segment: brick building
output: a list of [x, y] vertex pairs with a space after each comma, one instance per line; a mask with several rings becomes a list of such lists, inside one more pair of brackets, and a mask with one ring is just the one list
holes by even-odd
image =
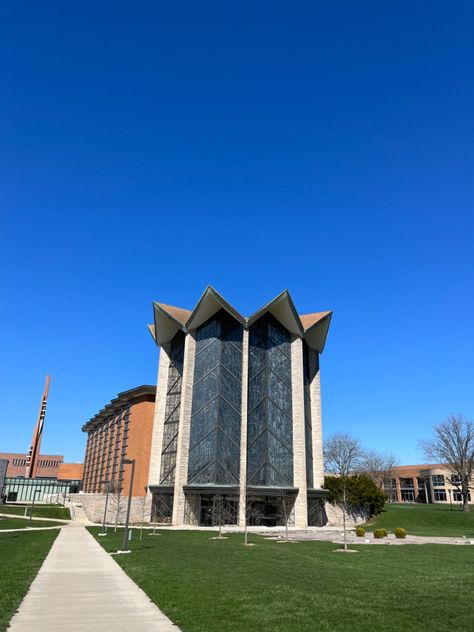
[[123, 494], [128, 495], [130, 486], [131, 466], [121, 463], [124, 458], [135, 459], [135, 476], [132, 496], [144, 496], [148, 478], [156, 387], [144, 385], [121, 393], [86, 423], [81, 429], [88, 434], [84, 463], [83, 491], [87, 493], [101, 493], [104, 489], [103, 481], [109, 481], [114, 488], [121, 487]]
[[[58, 473], [62, 464], [64, 463], [64, 455], [40, 455], [38, 459], [36, 471], [36, 477], [41, 478], [58, 478]], [[23, 453], [0, 453], [0, 459], [4, 459], [8, 460], [7, 477], [25, 477], [27, 469], [28, 461], [27, 454]]]
[[[389, 502], [406, 502], [441, 503], [462, 502], [460, 488], [455, 484], [456, 480], [451, 473], [445, 466], [438, 464], [427, 464], [423, 465], [409, 465], [396, 467], [392, 472], [390, 480], [384, 485], [384, 490], [388, 496]], [[474, 495], [474, 481], [470, 488]]]

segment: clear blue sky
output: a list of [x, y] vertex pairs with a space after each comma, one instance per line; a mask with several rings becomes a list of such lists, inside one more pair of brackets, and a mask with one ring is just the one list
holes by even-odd
[[1, 360], [0, 451], [25, 451], [31, 436], [47, 370], [53, 375], [42, 451], [64, 453], [67, 460], [82, 460], [84, 441], [80, 426], [120, 391], [156, 380], [158, 353], [147, 330], [154, 299], [191, 309], [208, 283], [214, 285], [240, 312], [249, 314], [288, 287], [300, 312], [335, 310], [322, 365], [324, 427], [326, 435], [342, 430], [358, 436], [366, 446], [395, 452], [403, 464], [423, 460], [415, 444], [450, 411], [474, 416], [474, 202], [474, 74], [473, 3], [469, 2], [311, 2], [167, 2], [155, 3], [26, 2], [3, 5], [0, 22]]

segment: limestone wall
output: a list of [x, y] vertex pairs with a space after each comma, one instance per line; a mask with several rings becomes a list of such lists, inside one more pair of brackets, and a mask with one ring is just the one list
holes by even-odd
[[[370, 518], [369, 510], [364, 507], [351, 507], [346, 516], [346, 525], [349, 527], [357, 526], [366, 522]], [[326, 501], [325, 508], [328, 522], [327, 522], [326, 526], [338, 526], [342, 527], [343, 523], [343, 513], [341, 505], [333, 505], [327, 502]]]
[[[70, 494], [70, 498], [71, 502], [81, 505], [88, 519], [97, 523], [102, 523], [104, 514], [106, 495], [97, 493], [87, 493], [85, 494]], [[110, 493], [108, 503], [106, 520], [107, 524], [115, 524], [117, 519], [117, 524], [124, 524], [125, 522], [128, 500], [127, 496], [118, 497]], [[151, 494], [146, 497], [132, 497], [130, 517], [130, 523], [150, 522], [151, 508]]]

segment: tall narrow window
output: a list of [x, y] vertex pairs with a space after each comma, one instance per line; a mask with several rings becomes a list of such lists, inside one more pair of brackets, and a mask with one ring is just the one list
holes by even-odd
[[174, 483], [175, 479], [176, 460], [181, 399], [184, 350], [184, 333], [179, 330], [171, 342], [170, 353], [170, 362], [166, 398], [165, 418], [163, 435], [160, 480], [160, 484], [165, 485], [170, 485]]
[[266, 314], [249, 329], [249, 380], [248, 403], [248, 469], [247, 478], [249, 486], [293, 486], [293, 436], [291, 370], [291, 351], [290, 334], [272, 315]]
[[225, 311], [221, 310], [199, 328], [196, 333], [196, 347], [188, 475], [188, 484], [211, 485], [237, 485], [239, 481], [240, 459], [242, 344], [242, 326]]

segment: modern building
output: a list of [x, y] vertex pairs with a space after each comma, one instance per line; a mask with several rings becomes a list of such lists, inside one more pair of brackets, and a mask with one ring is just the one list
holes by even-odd
[[125, 495], [129, 495], [131, 467], [123, 463], [124, 458], [135, 460], [135, 472], [132, 496], [144, 496], [148, 480], [156, 387], [144, 385], [119, 394], [83, 426], [82, 430], [87, 433], [87, 440], [84, 465], [83, 491], [87, 493], [100, 493], [104, 491], [107, 481], [111, 490], [120, 490]]
[[[456, 479], [445, 466], [438, 464], [427, 464], [423, 465], [409, 465], [396, 467], [392, 472], [390, 480], [383, 486], [390, 502], [410, 502], [433, 503], [462, 503], [462, 495]], [[474, 497], [474, 481], [470, 486]]]
[[[57, 478], [61, 466], [64, 462], [64, 455], [39, 455], [36, 465], [36, 469], [35, 476], [41, 478]], [[29, 466], [29, 461], [28, 454], [24, 453], [0, 453], [0, 459], [4, 459], [8, 460], [7, 477], [27, 477], [27, 473]]]
[[8, 502], [29, 502], [33, 500], [40, 502], [63, 502], [68, 498], [70, 494], [74, 494], [80, 491], [82, 479], [82, 464], [68, 464], [69, 472], [67, 478], [56, 478], [50, 477], [44, 478], [6, 477], [4, 483], [4, 494]]
[[201, 525], [216, 524], [216, 511], [226, 523], [244, 526], [247, 519], [255, 524], [272, 525], [284, 523], [283, 513], [288, 513], [290, 523], [300, 528], [323, 524], [324, 506], [321, 402], [319, 360], [325, 344], [332, 313], [327, 311], [299, 316], [287, 290], [248, 318], [240, 314], [212, 288], [208, 287], [192, 311], [154, 302], [154, 324], [148, 327], [160, 351], [159, 372], [150, 461], [149, 486], [153, 495], [154, 515], [178, 525]]

